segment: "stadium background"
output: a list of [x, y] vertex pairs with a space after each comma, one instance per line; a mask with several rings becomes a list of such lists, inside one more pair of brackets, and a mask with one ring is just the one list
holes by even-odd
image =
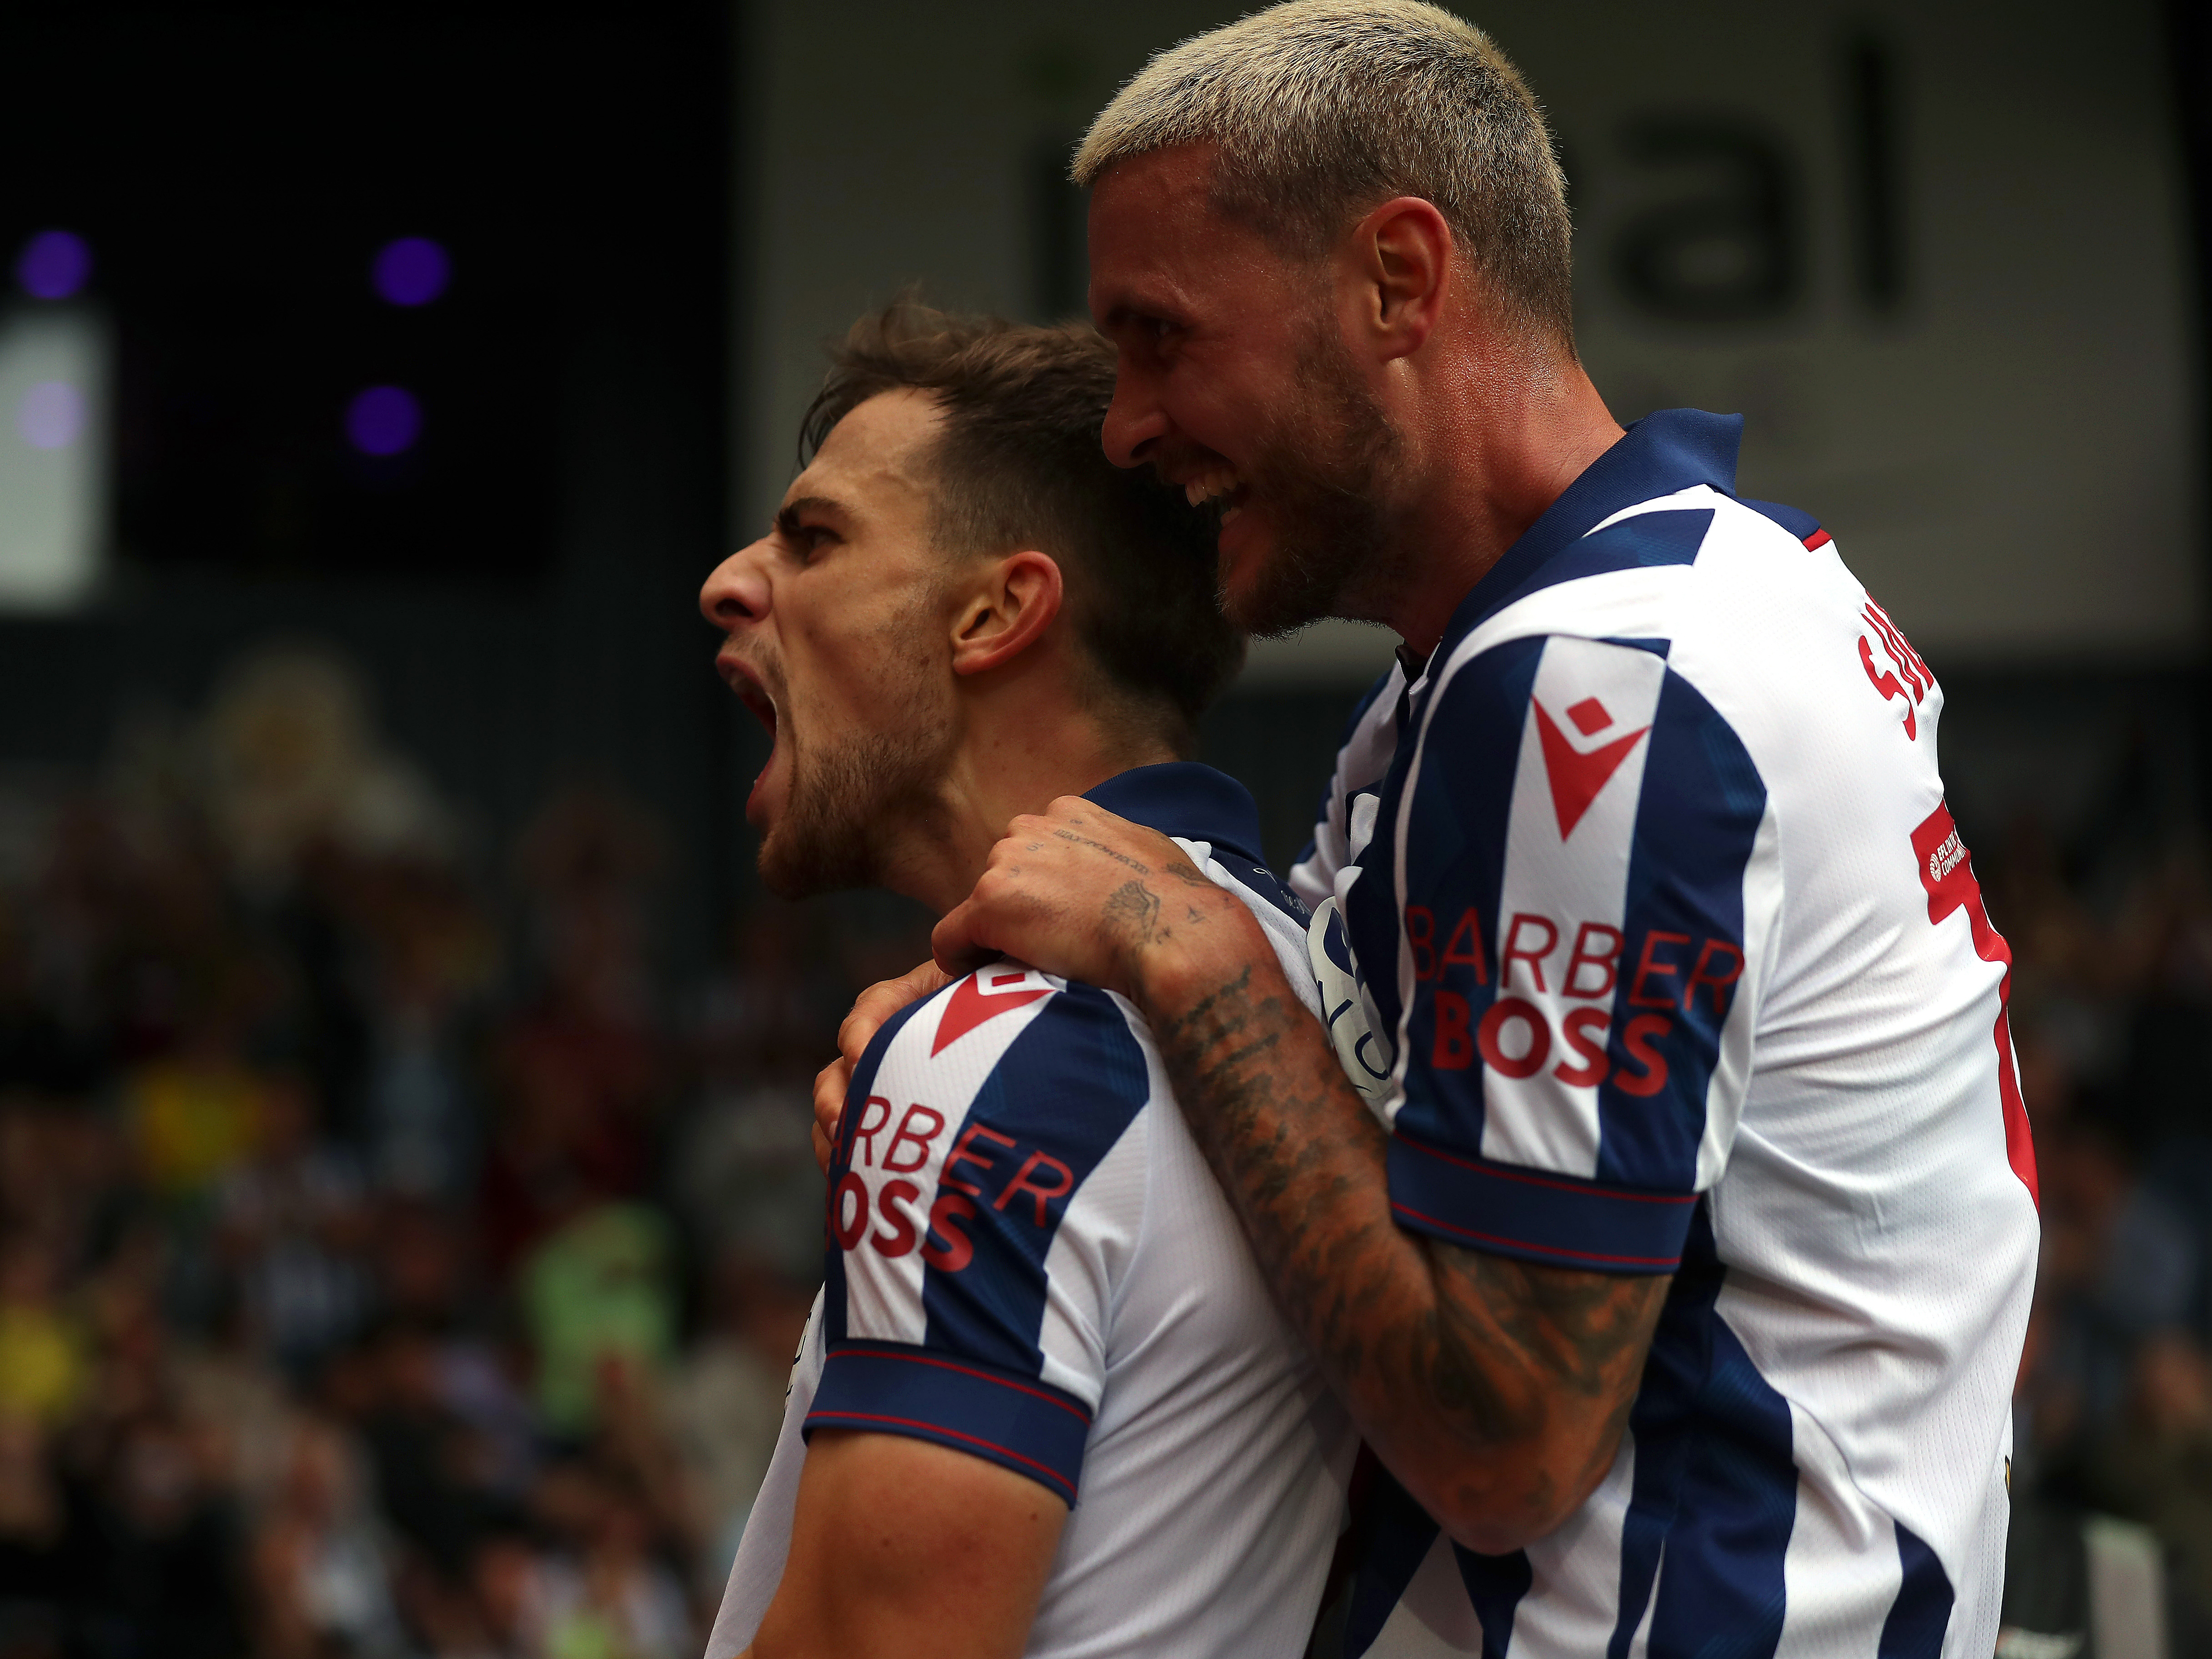
[[[1043, 319], [1080, 309], [1082, 204], [1059, 171], [1085, 118], [1149, 49], [1232, 14], [1193, 0], [1083, 9], [1004, 0], [512, 6], [20, 6], [0, 27], [0, 1654], [484, 1654], [650, 1656], [694, 1652], [771, 1437], [817, 1237], [805, 1091], [852, 988], [919, 955], [917, 915], [880, 898], [782, 906], [758, 892], [740, 807], [763, 740], [713, 675], [696, 584], [774, 502], [825, 336], [909, 282], [942, 301]], [[1680, 402], [1747, 413], [1743, 488], [1814, 512], [1942, 678], [1950, 799], [2016, 957], [2014, 1008], [2045, 1182], [2044, 1276], [2019, 1401], [2017, 1490], [2054, 1539], [2082, 1511], [2121, 1517], [2166, 1565], [2174, 1652], [2212, 1651], [2212, 863], [2207, 860], [2206, 234], [2212, 226], [2212, 28], [2197, 5], [1499, 3], [1478, 9], [1553, 110], [1574, 190], [1583, 354], [1619, 416]], [[1207, 755], [1254, 786], [1278, 864], [1295, 852], [1346, 708], [1387, 642], [1346, 626], [1265, 647], [1206, 727]]]

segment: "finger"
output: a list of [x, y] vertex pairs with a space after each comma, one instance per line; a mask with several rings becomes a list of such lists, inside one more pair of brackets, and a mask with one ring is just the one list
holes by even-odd
[[854, 1068], [842, 1055], [823, 1067], [817, 1074], [813, 1089], [813, 1109], [815, 1121], [834, 1139]]
[[832, 1136], [825, 1133], [819, 1121], [811, 1126], [811, 1138], [814, 1154], [819, 1169], [824, 1175], [828, 1174], [834, 1151]]
[[907, 1005], [942, 988], [950, 980], [928, 961], [895, 978], [873, 984], [860, 993], [839, 1030], [839, 1048], [848, 1065], [857, 1064], [882, 1024]]
[[882, 1024], [909, 1000], [897, 995], [892, 988], [896, 981], [883, 981], [871, 986], [860, 994], [839, 1029], [838, 1038], [841, 1058], [848, 1071], [862, 1058], [870, 1042]]
[[895, 982], [910, 988], [911, 1000], [933, 994], [952, 981], [955, 975], [949, 975], [932, 959], [921, 963]]
[[932, 933], [933, 961], [949, 978], [966, 974], [997, 958], [1002, 953], [975, 939], [969, 931], [975, 920], [975, 900], [971, 896], [943, 918]]

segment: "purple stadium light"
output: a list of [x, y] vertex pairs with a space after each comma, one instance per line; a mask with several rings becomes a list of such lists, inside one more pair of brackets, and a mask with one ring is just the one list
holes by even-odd
[[24, 396], [17, 412], [16, 428], [25, 441], [36, 450], [52, 451], [67, 447], [79, 437], [84, 425], [84, 399], [77, 387], [66, 381], [50, 380], [35, 383]]
[[398, 455], [413, 446], [420, 435], [422, 422], [421, 407], [413, 394], [398, 386], [380, 386], [364, 389], [351, 400], [345, 413], [345, 428], [349, 441], [358, 451], [375, 458]]
[[437, 299], [447, 288], [451, 274], [450, 259], [439, 243], [422, 237], [404, 237], [387, 244], [378, 252], [372, 267], [372, 283], [380, 297], [394, 305], [410, 307], [422, 306]]
[[50, 301], [65, 299], [77, 293], [88, 282], [93, 266], [90, 248], [82, 238], [66, 230], [51, 229], [34, 234], [22, 246], [16, 265], [16, 276], [23, 290], [34, 298]]

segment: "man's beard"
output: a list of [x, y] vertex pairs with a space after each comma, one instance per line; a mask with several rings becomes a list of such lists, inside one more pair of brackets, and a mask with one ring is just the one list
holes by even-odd
[[1310, 335], [1299, 355], [1295, 413], [1265, 434], [1248, 480], [1250, 499], [1264, 503], [1275, 532], [1273, 547], [1233, 601], [1224, 586], [1223, 603], [1232, 621], [1255, 636], [1279, 637], [1328, 616], [1364, 616], [1375, 610], [1397, 557], [1382, 501], [1403, 445], [1371, 392], [1361, 384], [1331, 323], [1324, 318]]
[[912, 840], [917, 829], [936, 812], [937, 793], [947, 769], [951, 738], [950, 726], [941, 723], [868, 733], [820, 750], [801, 745], [793, 733], [789, 796], [781, 819], [762, 842], [757, 865], [763, 881], [779, 897], [795, 900], [831, 892], [884, 884], [889, 847]]

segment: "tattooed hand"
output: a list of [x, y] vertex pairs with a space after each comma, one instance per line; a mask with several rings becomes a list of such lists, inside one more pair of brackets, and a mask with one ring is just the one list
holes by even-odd
[[1200, 873], [1172, 841], [1073, 796], [1054, 800], [1044, 814], [1014, 818], [969, 899], [942, 919], [932, 939], [937, 961], [948, 970], [962, 970], [1002, 954], [1049, 972], [1142, 999], [1143, 982], [1165, 957], [1225, 950], [1234, 957], [1268, 948], [1243, 906]]

